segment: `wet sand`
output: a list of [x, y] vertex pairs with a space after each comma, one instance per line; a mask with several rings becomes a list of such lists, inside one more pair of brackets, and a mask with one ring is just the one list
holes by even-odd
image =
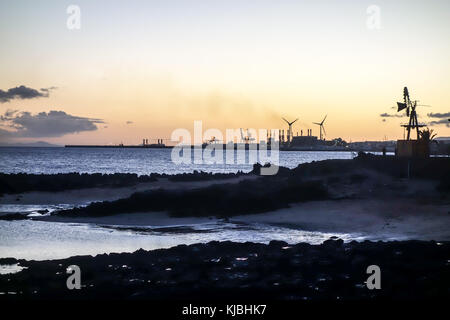
[[234, 217], [232, 221], [240, 221], [248, 223], [261, 223], [288, 226], [302, 230], [326, 232], [359, 233], [371, 239], [381, 239], [386, 240], [390, 239], [405, 240], [409, 239], [424, 240], [450, 241], [450, 204], [441, 203], [441, 204], [423, 203], [413, 200], [408, 202], [403, 199], [369, 200], [346, 199], [338, 201], [323, 201], [294, 204], [289, 208], [279, 210], [272, 212]]

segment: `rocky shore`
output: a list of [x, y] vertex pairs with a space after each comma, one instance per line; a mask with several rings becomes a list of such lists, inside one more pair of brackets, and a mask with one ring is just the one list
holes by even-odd
[[[219, 301], [225, 299], [233, 299], [241, 301], [304, 300], [334, 301], [341, 300], [368, 300], [373, 301], [423, 299], [450, 299], [450, 243], [412, 241], [396, 242], [354, 242], [346, 243], [336, 238], [325, 241], [322, 245], [311, 245], [304, 243], [289, 245], [283, 242], [273, 241], [268, 245], [251, 243], [211, 242], [206, 244], [184, 245], [168, 249], [149, 251], [139, 250], [133, 253], [107, 254], [95, 256], [77, 256], [62, 260], [32, 261], [10, 259], [0, 259], [0, 264], [18, 264], [25, 269], [17, 273], [0, 275], [0, 300], [43, 299], [79, 300], [93, 299], [100, 300], [104, 299], [197, 300]], [[65, 269], [71, 265], [78, 265], [81, 270], [81, 289], [68, 290], [65, 283], [69, 276]], [[381, 289], [369, 290], [365, 283], [370, 275], [366, 272], [369, 265], [378, 265], [381, 271]]]
[[55, 192], [67, 190], [104, 187], [111, 188], [130, 187], [142, 183], [154, 182], [162, 178], [166, 178], [170, 181], [178, 182], [187, 181], [203, 181], [217, 179], [230, 179], [247, 174], [242, 172], [232, 173], [211, 173], [194, 171], [193, 173], [175, 174], [174, 175], [153, 173], [148, 175], [140, 175], [128, 173], [121, 173], [105, 174], [97, 173], [93, 174], [81, 173], [38, 174], [17, 173], [13, 174], [0, 173], [0, 197], [4, 194], [15, 194], [33, 191], [51, 191]]

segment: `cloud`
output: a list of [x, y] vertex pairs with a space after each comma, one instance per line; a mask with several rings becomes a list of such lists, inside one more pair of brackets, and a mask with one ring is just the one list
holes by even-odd
[[42, 112], [33, 115], [29, 112], [20, 112], [13, 110], [7, 110], [4, 115], [0, 116], [0, 124], [9, 129], [15, 129], [12, 131], [10, 130], [0, 129], [0, 137], [58, 137], [68, 134], [86, 131], [94, 131], [98, 129], [96, 124], [104, 123], [103, 119], [87, 118], [70, 115], [63, 111], [57, 111], [53, 110], [48, 112]]
[[393, 114], [384, 113], [380, 114], [380, 117], [385, 118], [392, 117], [399, 118], [407, 116], [404, 114]]
[[38, 90], [21, 85], [17, 87], [9, 89], [5, 91], [0, 89], [0, 103], [8, 102], [13, 99], [30, 99], [42, 97], [48, 97], [51, 90], [57, 89], [55, 88], [57, 87], [42, 88]]
[[430, 126], [442, 125], [443, 124], [447, 126], [448, 127], [450, 127], [450, 121], [447, 119], [440, 119], [442, 120], [432, 121], [427, 124]]
[[450, 112], [446, 112], [448, 113], [428, 113], [427, 116], [431, 118], [450, 118]]

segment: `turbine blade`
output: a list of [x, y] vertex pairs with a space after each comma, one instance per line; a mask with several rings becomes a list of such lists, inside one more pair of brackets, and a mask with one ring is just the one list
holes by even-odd
[[321, 125], [321, 123], [313, 122], [313, 124], [320, 125]]
[[326, 135], [325, 127], [322, 125], [322, 130], [323, 128], [324, 135]]
[[284, 118], [282, 118], [283, 120], [289, 124], [289, 122]]
[[327, 114], [322, 121], [321, 123], [322, 125], [325, 121], [327, 117]]
[[300, 119], [298, 118], [296, 119], [292, 122], [290, 123], [292, 124], [296, 122], [296, 121]]

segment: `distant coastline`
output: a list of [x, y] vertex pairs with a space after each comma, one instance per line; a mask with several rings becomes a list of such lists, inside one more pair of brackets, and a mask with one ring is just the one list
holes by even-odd
[[[64, 148], [128, 148], [151, 149], [171, 149], [175, 146], [158, 145], [154, 145], [65, 145]], [[356, 152], [361, 150], [351, 148], [339, 147], [331, 147], [321, 146], [315, 147], [280, 147], [279, 150], [282, 151], [329, 151]], [[237, 143], [232, 145], [235, 150], [241, 148], [247, 150], [249, 150], [253, 148], [258, 149], [260, 148], [260, 144], [241, 144]], [[226, 144], [221, 144], [216, 147], [225, 149], [228, 147]], [[363, 151], [381, 152], [378, 148], [375, 150], [365, 150]], [[201, 148], [205, 148], [210, 145], [203, 144]], [[191, 148], [195, 148], [197, 146], [191, 145]], [[270, 144], [266, 149], [270, 150]], [[266, 148], [266, 146], [263, 147]]]
[[36, 141], [38, 142], [20, 143], [2, 143], [1, 142], [0, 147], [63, 147], [63, 145], [52, 144], [44, 141]]

